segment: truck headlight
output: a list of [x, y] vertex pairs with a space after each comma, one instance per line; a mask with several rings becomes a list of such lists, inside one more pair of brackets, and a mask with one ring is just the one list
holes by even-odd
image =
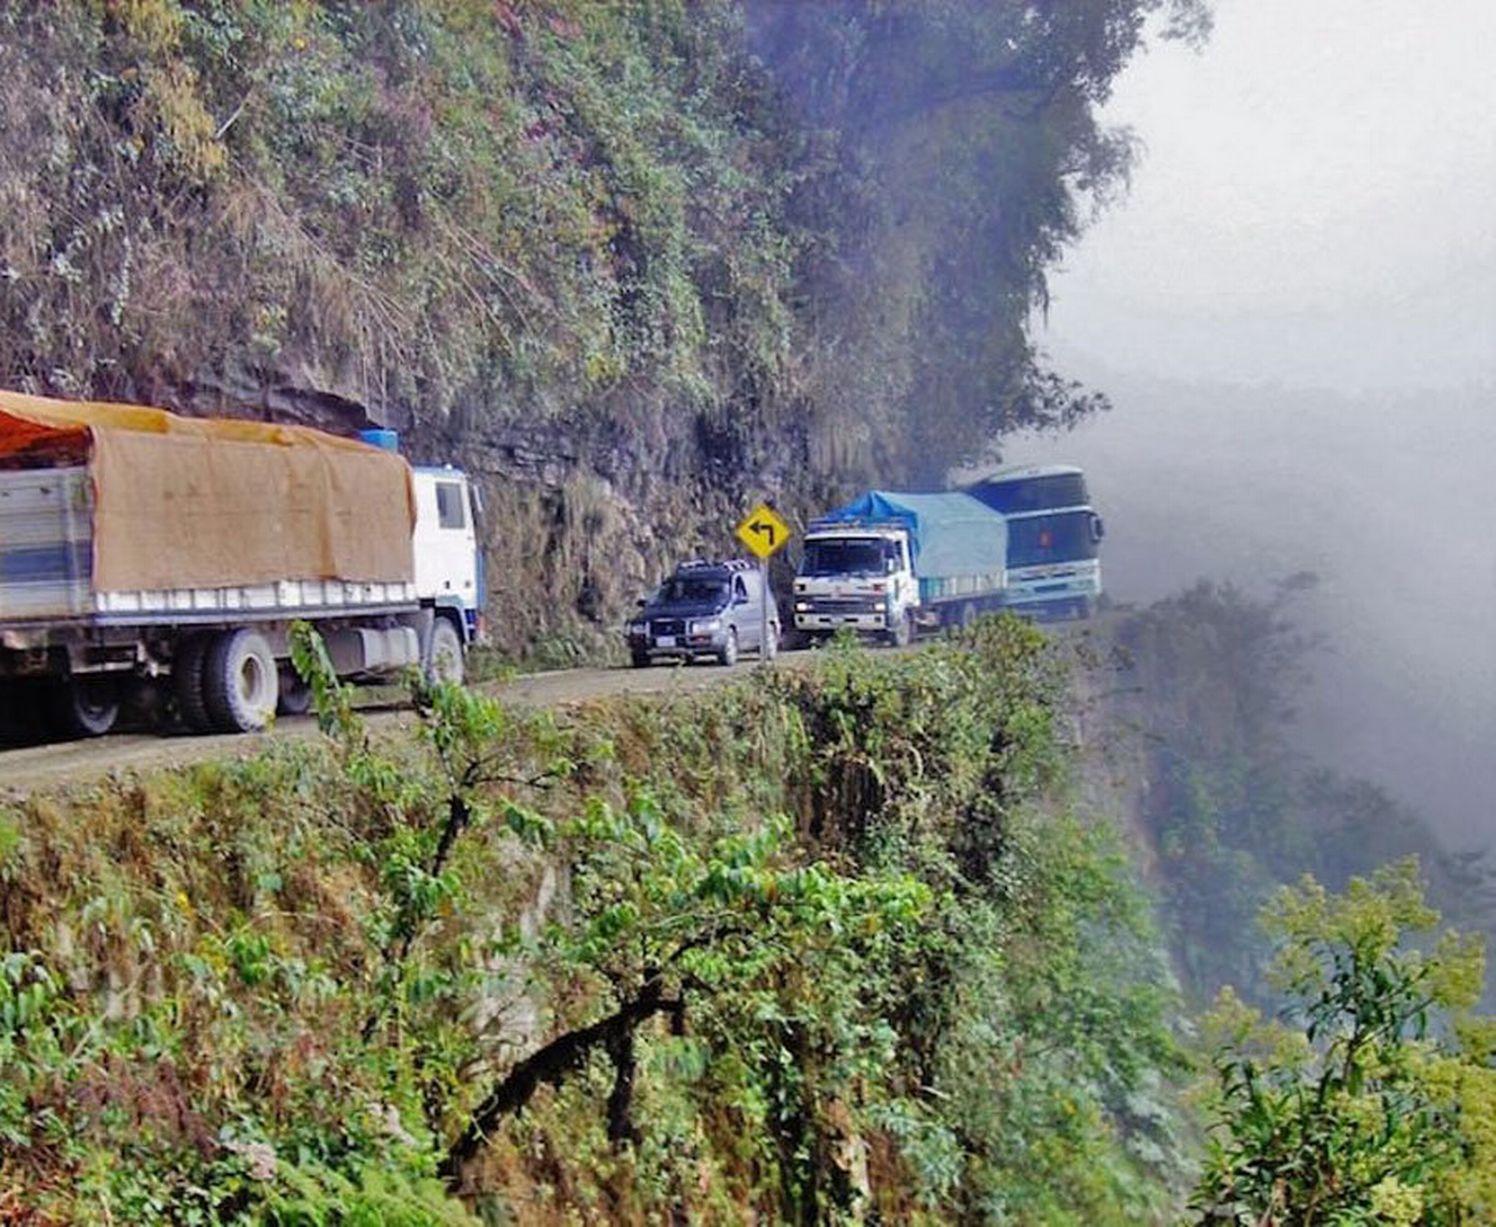
[[690, 633], [695, 634], [708, 634], [718, 631], [721, 627], [720, 618], [709, 618], [711, 619], [695, 620], [690, 623]]
[[635, 637], [643, 637], [647, 636], [648, 628], [646, 622], [630, 622], [627, 627], [627, 635]]

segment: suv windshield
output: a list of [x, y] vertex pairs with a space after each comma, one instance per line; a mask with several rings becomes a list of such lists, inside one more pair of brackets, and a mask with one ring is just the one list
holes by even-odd
[[897, 567], [898, 551], [897, 543], [879, 538], [829, 538], [807, 540], [800, 574], [805, 576], [844, 575], [881, 575]]
[[689, 578], [675, 577], [666, 583], [660, 594], [661, 603], [717, 604], [725, 600], [728, 589], [726, 580], [721, 578], [693, 577]]

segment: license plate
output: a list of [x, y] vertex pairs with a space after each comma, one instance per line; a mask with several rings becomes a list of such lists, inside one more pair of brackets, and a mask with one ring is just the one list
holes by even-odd
[[662, 648], [672, 648], [676, 646], [676, 637], [672, 635], [661, 635], [656, 638], [656, 646]]

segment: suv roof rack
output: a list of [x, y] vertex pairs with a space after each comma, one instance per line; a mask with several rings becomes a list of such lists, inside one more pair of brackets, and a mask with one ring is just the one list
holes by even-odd
[[756, 564], [744, 559], [731, 559], [716, 561], [698, 558], [682, 561], [677, 564], [675, 569], [676, 573], [695, 570], [713, 570], [733, 572], [756, 570]]

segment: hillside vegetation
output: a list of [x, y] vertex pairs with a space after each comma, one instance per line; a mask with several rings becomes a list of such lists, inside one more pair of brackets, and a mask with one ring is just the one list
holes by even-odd
[[426, 693], [414, 739], [372, 744], [337, 690], [321, 685], [331, 737], [245, 760], [101, 785], [69, 799], [35, 797], [0, 817], [6, 951], [0, 968], [0, 1213], [21, 1221], [464, 1222], [464, 1206], [495, 1221], [559, 1222], [592, 1215], [623, 1221], [913, 1221], [1140, 1222], [1179, 1202], [1188, 1179], [1174, 1081], [1183, 1068], [1162, 959], [1116, 834], [1040, 802], [1064, 761], [1054, 735], [1059, 676], [1039, 634], [1006, 619], [908, 658], [834, 651], [812, 672], [769, 671], [720, 693], [586, 707], [564, 718], [515, 712], [459, 689]]
[[[1005, 617], [908, 656], [834, 647], [810, 670], [766, 670], [722, 690], [587, 705], [561, 714], [518, 711], [459, 688], [417, 689], [418, 719], [408, 734], [373, 741], [304, 637], [327, 737], [249, 757], [31, 798], [0, 811], [0, 1221], [23, 1223], [858, 1222], [1078, 1224], [1202, 1221], [1323, 1223], [1482, 1222], [1496, 1204], [1496, 1027], [1470, 1012], [1483, 978], [1478, 939], [1438, 939], [1412, 862], [1347, 880], [1339, 898], [1310, 878], [1269, 895], [1266, 871], [1200, 870], [1162, 848], [1150, 872], [1170, 925], [1161, 933], [1121, 831], [1069, 797], [1065, 669], [1039, 632]], [[1247, 921], [1215, 954], [1248, 994], [1284, 1008], [1266, 1022], [1228, 990], [1201, 1024], [1173, 981], [1168, 935], [1196, 993], [1221, 984], [1201, 967], [1191, 874], [1228, 902], [1246, 894], [1271, 903], [1260, 947]], [[1264, 850], [1294, 832], [1292, 810], [1270, 836], [1256, 828]]]
[[389, 0], [383, 3], [229, 3], [224, 0], [96, 0], [0, 8], [0, 387], [354, 426], [379, 421], [403, 427], [421, 459], [462, 459], [488, 482], [494, 569], [514, 578], [493, 594], [496, 633], [516, 643], [616, 614], [675, 556], [722, 548], [747, 499], [775, 493], [788, 511], [818, 510], [849, 484], [939, 480], [950, 464], [986, 454], [1004, 430], [1070, 421], [1102, 402], [1049, 369], [1027, 335], [1049, 269], [1098, 204], [1125, 182], [1133, 144], [1095, 116], [1154, 13], [1170, 34], [1198, 39], [1209, 25], [1201, 0], [963, 0], [603, 4], [574, 0]]

